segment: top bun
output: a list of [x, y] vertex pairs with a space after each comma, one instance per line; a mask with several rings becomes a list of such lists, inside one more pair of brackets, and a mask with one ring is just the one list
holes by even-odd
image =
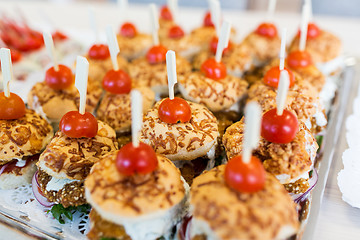
[[25, 156], [29, 156], [40, 153], [50, 141], [53, 135], [53, 130], [50, 124], [43, 118], [32, 110], [26, 108], [26, 112], [24, 116], [18, 119], [10, 120], [0, 120], [0, 164], [4, 164], [14, 159], [20, 159]]

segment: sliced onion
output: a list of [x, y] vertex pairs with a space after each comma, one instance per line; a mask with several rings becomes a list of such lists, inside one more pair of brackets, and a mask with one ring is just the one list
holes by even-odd
[[303, 201], [307, 198], [308, 195], [315, 186], [318, 180], [318, 174], [316, 170], [317, 169], [312, 169], [313, 173], [312, 176], [309, 180], [309, 188], [304, 193], [296, 194], [292, 195], [292, 199], [293, 199], [295, 203], [299, 203]]
[[35, 197], [35, 198], [39, 203], [45, 207], [50, 207], [54, 205], [56, 204], [52, 202], [49, 202], [47, 198], [43, 196], [41, 192], [40, 191], [40, 187], [38, 183], [38, 172], [36, 172], [32, 178], [32, 187], [33, 193]]
[[7, 164], [3, 165], [2, 165], [0, 169], [0, 175], [3, 173], [7, 166]]
[[180, 226], [179, 232], [179, 236], [178, 236], [180, 240], [190, 240], [190, 229], [192, 220], [192, 216], [185, 216]]

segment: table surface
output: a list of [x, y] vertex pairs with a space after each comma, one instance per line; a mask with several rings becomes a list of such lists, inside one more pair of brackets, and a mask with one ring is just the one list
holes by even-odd
[[[334, 160], [331, 167], [322, 203], [315, 233], [313, 239], [328, 240], [337, 239], [347, 240], [360, 239], [360, 209], [353, 208], [342, 200], [340, 191], [337, 184], [337, 174], [343, 167], [341, 159], [342, 151], [346, 149], [345, 128], [343, 128], [338, 144], [338, 148], [334, 153]], [[56, 5], [42, 2], [19, 2], [1, 1], [0, 6], [1, 10], [13, 16], [21, 9], [27, 19], [29, 24], [35, 26], [45, 26], [42, 11], [52, 19], [52, 25], [57, 27], [67, 32], [72, 36], [81, 40], [87, 39], [87, 44], [91, 44], [95, 39], [89, 30], [88, 17], [87, 12], [89, 4], [79, 3], [72, 3], [71, 5], [61, 4]], [[360, 57], [360, 48], [358, 45], [360, 38], [360, 18], [344, 18], [324, 16], [315, 16], [314, 18], [320, 27], [334, 33], [340, 37], [343, 43], [344, 53], [356, 57]], [[135, 22], [140, 31], [149, 32], [150, 26], [148, 21], [149, 17], [147, 6], [141, 5], [131, 5], [129, 10], [125, 17], [121, 17], [120, 10], [115, 7], [115, 4], [95, 3], [90, 4], [95, 7], [99, 30], [103, 32], [105, 28], [109, 23], [116, 29], [121, 22], [126, 19]], [[231, 21], [237, 30], [237, 39], [240, 40], [248, 33], [256, 27], [256, 25], [265, 20], [265, 12], [245, 12], [235, 9], [230, 11], [223, 11], [223, 17]], [[179, 22], [187, 32], [195, 27], [200, 26], [205, 9], [195, 9], [181, 8], [179, 14]], [[300, 14], [288, 13], [283, 12], [275, 14], [274, 21], [279, 29], [286, 27], [288, 30], [289, 41], [296, 32], [300, 22]], [[24, 237], [0, 224], [0, 239], [24, 239]], [[350, 103], [348, 114], [352, 113]]]

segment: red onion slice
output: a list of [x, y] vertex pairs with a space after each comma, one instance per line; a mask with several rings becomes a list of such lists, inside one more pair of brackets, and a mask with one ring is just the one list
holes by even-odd
[[32, 178], [32, 187], [33, 193], [35, 197], [35, 198], [39, 203], [45, 207], [50, 207], [54, 205], [56, 204], [48, 201], [47, 198], [42, 195], [40, 191], [40, 187], [38, 183], [37, 178], [38, 172], [36, 172]]
[[295, 203], [299, 203], [303, 201], [307, 198], [308, 195], [315, 186], [318, 180], [318, 174], [316, 170], [317, 169], [312, 169], [313, 173], [312, 172], [312, 176], [309, 180], [309, 188], [304, 193], [296, 194], [292, 195], [292, 199], [293, 199]]
[[0, 169], [0, 175], [3, 173], [7, 166], [7, 164], [3, 165], [2, 165]]

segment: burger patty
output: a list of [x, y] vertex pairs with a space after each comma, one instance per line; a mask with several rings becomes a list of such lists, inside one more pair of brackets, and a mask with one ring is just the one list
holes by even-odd
[[39, 169], [38, 178], [38, 182], [40, 186], [43, 195], [51, 202], [55, 202], [61, 204], [66, 208], [70, 206], [77, 206], [82, 205], [87, 203], [84, 192], [84, 181], [76, 181], [66, 184], [63, 188], [58, 191], [47, 191], [46, 188], [48, 182], [53, 178], [45, 172]]

